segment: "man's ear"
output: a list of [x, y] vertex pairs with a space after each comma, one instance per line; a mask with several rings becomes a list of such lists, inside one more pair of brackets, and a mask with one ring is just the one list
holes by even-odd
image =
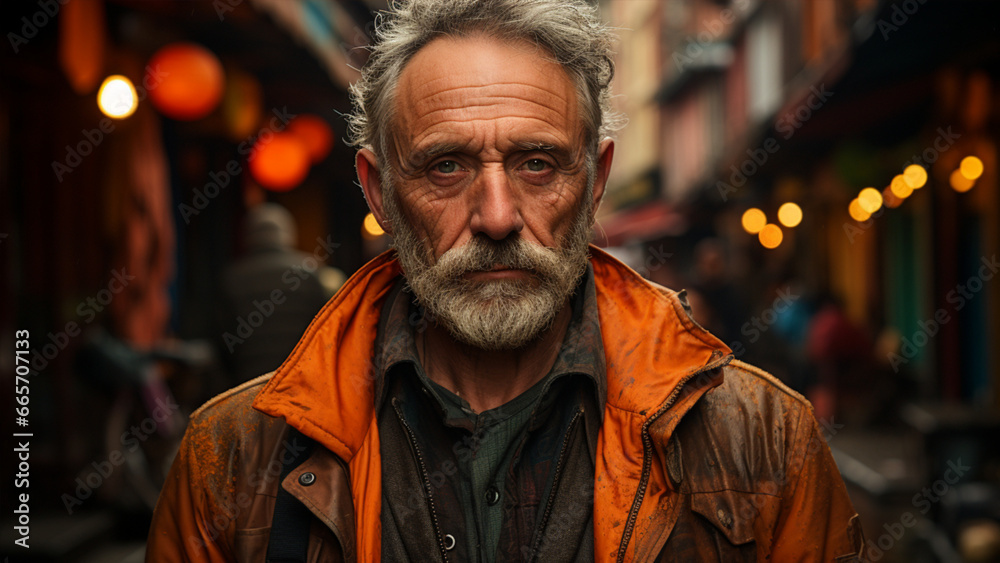
[[384, 204], [381, 178], [376, 157], [370, 149], [362, 148], [356, 153], [356, 170], [366, 200], [373, 215], [378, 223], [386, 233], [392, 235], [391, 224], [387, 220], [384, 210]]
[[593, 209], [594, 217], [591, 218], [592, 222], [596, 216], [597, 211], [603, 197], [609, 175], [614, 152], [614, 141], [610, 138], [606, 138], [600, 143], [598, 152], [593, 191]]

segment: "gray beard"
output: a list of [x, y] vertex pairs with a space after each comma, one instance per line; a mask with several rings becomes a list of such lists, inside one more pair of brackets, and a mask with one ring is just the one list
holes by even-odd
[[[592, 181], [588, 179], [588, 187], [569, 233], [561, 240], [559, 248], [550, 248], [528, 242], [514, 234], [498, 242], [484, 235], [476, 235], [464, 246], [451, 249], [434, 262], [432, 252], [424, 240], [418, 238], [399, 209], [394, 190], [388, 190], [384, 199], [387, 217], [392, 224], [394, 243], [407, 282], [418, 303], [458, 341], [483, 350], [495, 351], [520, 349], [535, 340], [548, 328], [574, 291], [587, 266], [592, 214]], [[528, 279], [473, 281], [464, 277], [465, 273], [492, 270], [498, 263], [512, 269], [526, 269], [531, 275]]]

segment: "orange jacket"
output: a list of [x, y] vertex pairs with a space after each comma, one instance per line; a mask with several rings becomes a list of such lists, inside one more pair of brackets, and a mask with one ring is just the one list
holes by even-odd
[[[607, 400], [596, 452], [593, 508], [595, 561], [653, 561], [661, 554], [668, 560], [863, 561], [861, 528], [808, 402], [765, 373], [733, 359], [727, 347], [691, 320], [679, 295], [649, 282], [597, 248], [590, 249], [607, 370]], [[283, 454], [295, 446], [286, 440], [289, 424], [321, 445], [280, 483], [318, 517], [310, 532], [310, 561], [379, 561], [380, 555], [381, 462], [373, 392], [375, 335], [383, 301], [401, 271], [389, 252], [370, 262], [353, 276], [319, 314], [286, 362], [276, 371], [219, 396], [194, 413], [180, 451], [161, 494], [148, 540], [147, 561], [264, 561]], [[319, 476], [312, 484], [298, 481], [305, 471]]]

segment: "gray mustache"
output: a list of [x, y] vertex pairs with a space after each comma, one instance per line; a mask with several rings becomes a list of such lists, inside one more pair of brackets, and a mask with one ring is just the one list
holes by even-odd
[[527, 248], [528, 243], [522, 239], [506, 239], [502, 241], [496, 241], [486, 238], [475, 238], [456, 255], [453, 263], [450, 259], [449, 269], [457, 269], [465, 272], [490, 271], [498, 265], [512, 269], [521, 269], [535, 271], [539, 269], [538, 259], [533, 249]]

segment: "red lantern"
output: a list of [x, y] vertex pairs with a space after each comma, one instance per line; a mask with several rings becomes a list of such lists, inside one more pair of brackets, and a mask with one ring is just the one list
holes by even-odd
[[306, 177], [310, 168], [309, 151], [297, 135], [286, 132], [279, 132], [272, 135], [264, 135], [256, 142], [249, 158], [249, 169], [253, 177], [261, 186], [274, 191], [288, 191], [299, 185]]
[[213, 53], [201, 46], [191, 43], [175, 43], [163, 47], [152, 56], [149, 62], [144, 87], [148, 88], [150, 100], [157, 109], [169, 118], [186, 121], [196, 120], [206, 116], [218, 105], [224, 90], [224, 72], [221, 64]]
[[332, 147], [333, 135], [329, 125], [321, 117], [311, 114], [301, 114], [292, 120], [287, 127], [287, 131], [300, 137], [305, 144], [309, 152], [311, 162], [315, 164], [323, 160], [329, 153]]

